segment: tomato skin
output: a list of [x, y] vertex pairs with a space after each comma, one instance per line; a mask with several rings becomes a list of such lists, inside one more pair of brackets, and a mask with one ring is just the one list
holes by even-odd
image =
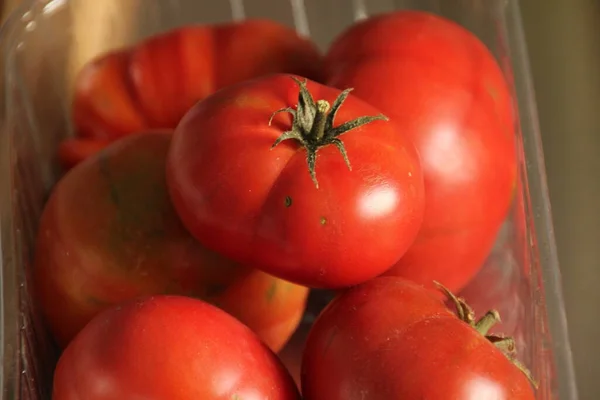
[[[306, 152], [295, 142], [289, 140], [271, 148], [276, 139], [291, 127], [291, 116], [283, 114], [276, 115], [271, 126], [267, 124], [274, 110], [297, 105], [298, 85], [287, 75], [274, 75], [224, 88], [190, 110], [176, 129], [167, 163], [167, 180], [173, 204], [186, 227], [205, 246], [245, 265], [251, 266], [283, 279], [311, 287], [343, 287], [364, 281], [380, 274], [396, 262], [412, 242], [420, 226], [423, 208], [423, 184], [418, 157], [411, 143], [398, 133], [392, 123], [375, 121], [340, 136], [353, 167], [351, 172], [336, 146], [326, 146], [319, 149], [316, 164], [319, 189], [309, 175]], [[364, 115], [379, 115], [377, 110], [350, 95], [338, 111], [334, 126]], [[340, 92], [308, 80], [308, 89], [314, 98], [332, 102]]]
[[70, 138], [65, 140], [59, 145], [58, 154], [58, 159], [60, 164], [64, 171], [67, 171], [87, 158], [107, 147], [112, 142], [105, 139], [92, 139]]
[[36, 245], [34, 279], [37, 297], [46, 320], [59, 345], [63, 348], [94, 315], [108, 307], [138, 296], [169, 293], [197, 297], [216, 303], [255, 330], [277, 351], [293, 333], [296, 314], [302, 314], [308, 289], [295, 287], [289, 291], [282, 291], [272, 298], [274, 302], [265, 304], [265, 292], [271, 285], [281, 289], [287, 284], [259, 271], [253, 271], [204, 248], [184, 229], [170, 201], [165, 180], [165, 163], [172, 135], [170, 130], [129, 136], [116, 142], [71, 170], [56, 186], [43, 212]]
[[305, 400], [404, 399], [452, 400], [456, 399], [535, 400], [533, 391], [525, 375], [509, 361], [507, 357], [483, 336], [448, 310], [440, 299], [432, 295], [429, 290], [398, 277], [380, 277], [346, 291], [332, 302], [320, 315], [309, 333], [302, 363], [302, 392]]
[[243, 323], [250, 328], [275, 352], [281, 350], [296, 330], [303, 316], [309, 291], [307, 287], [282, 280], [258, 270], [253, 271], [233, 283], [221, 294], [208, 300], [235, 316]]
[[199, 300], [176, 296], [156, 296], [129, 302], [105, 311], [93, 319], [66, 349], [59, 360], [54, 377], [53, 400], [105, 400], [122, 399], [175, 400], [201, 399], [222, 400], [240, 399], [249, 400], [299, 400], [296, 386], [286, 370], [277, 358], [248, 328], [220, 310]]
[[76, 134], [81, 137], [114, 139], [147, 129], [173, 129], [187, 110], [194, 104], [220, 88], [236, 82], [275, 72], [288, 72], [318, 78], [322, 60], [316, 46], [306, 39], [299, 37], [293, 29], [267, 20], [247, 20], [242, 22], [212, 25], [188, 26], [154, 36], [132, 47], [115, 51], [102, 55], [88, 63], [79, 74], [75, 86], [73, 113]]
[[354, 94], [382, 110], [412, 139], [420, 155], [425, 179], [426, 207], [422, 229], [412, 247], [387, 274], [402, 276], [427, 286], [436, 279], [453, 291], [460, 291], [479, 270], [491, 248], [512, 201], [517, 175], [517, 166], [514, 129], [515, 117], [511, 95], [502, 72], [491, 54], [477, 38], [457, 24], [424, 12], [404, 11], [374, 17], [355, 25], [337, 39], [326, 56], [327, 84], [340, 88], [354, 87]]

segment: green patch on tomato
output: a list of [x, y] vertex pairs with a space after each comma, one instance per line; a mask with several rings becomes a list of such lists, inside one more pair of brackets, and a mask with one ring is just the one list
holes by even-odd
[[274, 299], [277, 289], [277, 282], [275, 281], [273, 281], [269, 287], [266, 292], [266, 298], [268, 302], [272, 302], [273, 298]]

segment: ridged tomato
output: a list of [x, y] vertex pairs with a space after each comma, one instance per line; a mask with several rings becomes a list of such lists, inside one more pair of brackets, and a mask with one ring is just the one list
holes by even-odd
[[313, 43], [297, 34], [295, 30], [268, 20], [247, 20], [240, 22], [212, 25], [187, 26], [151, 37], [131, 47], [101, 55], [84, 66], [75, 83], [73, 115], [76, 134], [81, 137], [113, 139], [147, 129], [164, 128], [173, 129], [184, 114], [192, 105], [215, 91], [231, 84], [270, 73], [283, 72], [299, 74], [314, 78], [318, 78], [321, 65], [321, 56]]

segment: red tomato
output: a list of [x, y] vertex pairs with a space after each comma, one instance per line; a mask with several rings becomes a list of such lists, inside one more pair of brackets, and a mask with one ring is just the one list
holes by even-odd
[[63, 141], [60, 145], [58, 151], [58, 159], [60, 164], [65, 171], [70, 169], [92, 155], [107, 147], [112, 142], [107, 139], [92, 139], [70, 138]]
[[299, 396], [294, 382], [279, 360], [248, 328], [217, 308], [198, 300], [175, 296], [158, 296], [127, 303], [107, 310], [93, 319], [66, 349], [59, 360], [54, 377], [53, 400], [104, 400], [127, 399], [172, 400], [208, 399], [213, 400], [298, 400]]
[[133, 47], [116, 51], [103, 55], [86, 65], [76, 80], [73, 110], [76, 134], [83, 137], [113, 139], [150, 128], [174, 128], [184, 114], [193, 104], [221, 88], [240, 81], [275, 72], [288, 72], [318, 78], [321, 65], [321, 57], [315, 46], [309, 41], [298, 36], [294, 30], [269, 20], [247, 20], [247, 21], [215, 25], [185, 27], [152, 37]]
[[[235, 260], [286, 280], [314, 287], [341, 287], [358, 283], [380, 274], [396, 262], [412, 242], [420, 226], [423, 209], [423, 184], [418, 157], [411, 143], [373, 107], [348, 94], [310, 81], [306, 84], [297, 78], [284, 75], [273, 75], [226, 88], [193, 107], [176, 129], [167, 163], [167, 181], [175, 208], [190, 232], [207, 247]], [[277, 113], [271, 126], [270, 119], [274, 112], [283, 108], [287, 113]], [[330, 112], [328, 104], [337, 100]]]
[[425, 179], [426, 209], [422, 228], [414, 244], [388, 274], [404, 277], [429, 286], [434, 279], [442, 282], [455, 292], [464, 287], [480, 268], [493, 245], [497, 233], [508, 212], [513, 196], [517, 175], [514, 125], [515, 117], [510, 92], [502, 72], [492, 55], [476, 37], [455, 23], [427, 13], [412, 11], [403, 11], [372, 18], [356, 24], [336, 40], [326, 57], [327, 83], [340, 88], [353, 87], [355, 95], [369, 102], [384, 112], [412, 139], [420, 155]]
[[[291, 286], [259, 271], [251, 271], [204, 248], [183, 227], [169, 199], [165, 177], [165, 162], [172, 134], [168, 132], [133, 135], [122, 139], [68, 172], [55, 188], [44, 210], [40, 223], [35, 258], [34, 281], [39, 302], [48, 323], [58, 343], [63, 347], [99, 312], [113, 305], [138, 296], [169, 293], [187, 295], [217, 302], [224, 299], [221, 306], [254, 329], [278, 350], [294, 332], [297, 314], [302, 314], [308, 289]], [[276, 303], [266, 303], [265, 297], [272, 284], [272, 298]]]
[[464, 312], [463, 321], [447, 309], [438, 297], [431, 295], [429, 290], [398, 277], [380, 277], [349, 290], [334, 300], [320, 315], [309, 333], [302, 363], [302, 392], [305, 400], [347, 400], [416, 399], [439, 400], [459, 399], [530, 400], [535, 399], [526, 371], [521, 371], [515, 364], [511, 340], [484, 336], [491, 325], [497, 321], [497, 314], [489, 313], [477, 323], [472, 320], [473, 315], [464, 302], [456, 298], [458, 310]]

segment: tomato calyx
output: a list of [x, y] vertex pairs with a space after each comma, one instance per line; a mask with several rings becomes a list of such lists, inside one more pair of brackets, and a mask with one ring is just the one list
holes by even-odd
[[489, 330], [495, 325], [501, 321], [500, 315], [497, 310], [489, 310], [484, 316], [477, 320], [473, 309], [468, 305], [464, 299], [458, 297], [440, 283], [434, 281], [434, 283], [454, 304], [456, 308], [457, 316], [460, 320], [468, 324], [482, 335], [503, 353], [527, 378], [534, 387], [538, 388], [538, 383], [533, 377], [530, 371], [517, 358], [516, 344], [513, 338], [500, 335], [489, 334]]
[[294, 77], [290, 77], [299, 85], [299, 97], [296, 109], [292, 107], [283, 108], [274, 112], [269, 121], [269, 127], [277, 113], [286, 112], [293, 116], [292, 128], [280, 135], [270, 148], [272, 149], [285, 140], [293, 139], [300, 143], [306, 150], [308, 167], [311, 178], [318, 190], [319, 186], [315, 170], [317, 152], [322, 146], [335, 145], [339, 150], [349, 170], [352, 169], [344, 144], [339, 138], [342, 134], [377, 120], [388, 121], [387, 117], [382, 114], [375, 116], [362, 116], [335, 127], [333, 126], [335, 117], [339, 109], [353, 89], [349, 88], [341, 92], [332, 105], [325, 100], [315, 101], [307, 87], [307, 80], [302, 81]]

